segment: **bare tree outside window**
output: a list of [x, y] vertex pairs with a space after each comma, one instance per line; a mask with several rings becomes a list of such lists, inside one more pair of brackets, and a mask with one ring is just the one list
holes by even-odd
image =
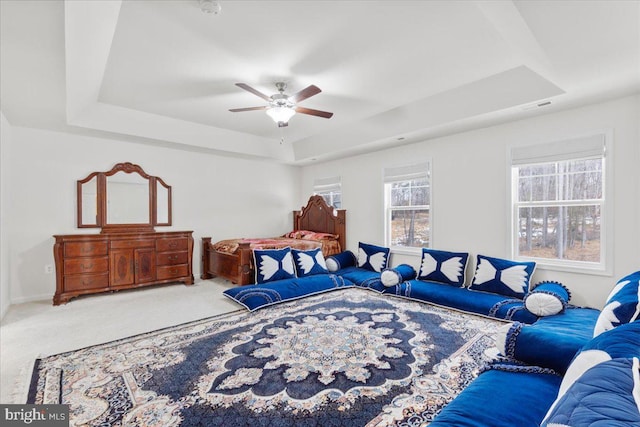
[[601, 238], [602, 214], [604, 203], [604, 175], [603, 170], [604, 158], [571, 160], [515, 167], [517, 183], [517, 199], [514, 207], [518, 234], [517, 255], [528, 257], [596, 263], [602, 263]]
[[387, 195], [387, 243], [391, 246], [428, 247], [430, 243], [430, 188], [428, 175], [426, 171], [421, 178], [396, 181], [385, 184]]

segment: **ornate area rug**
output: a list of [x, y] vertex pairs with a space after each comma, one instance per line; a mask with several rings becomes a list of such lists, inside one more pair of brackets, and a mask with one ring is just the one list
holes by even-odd
[[501, 322], [355, 288], [326, 293], [253, 312], [235, 312], [42, 359], [36, 361], [28, 403], [70, 404], [71, 425], [85, 426], [423, 426], [477, 376], [483, 364], [496, 355], [493, 336]]

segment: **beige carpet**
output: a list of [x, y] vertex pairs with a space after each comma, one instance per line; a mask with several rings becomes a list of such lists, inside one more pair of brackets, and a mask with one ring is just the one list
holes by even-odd
[[67, 305], [53, 306], [51, 300], [34, 302], [11, 306], [0, 326], [0, 403], [25, 403], [32, 366], [36, 358], [81, 348], [231, 311], [241, 307], [222, 295], [223, 291], [233, 285], [223, 280], [216, 279], [199, 282], [192, 286], [178, 284], [74, 298]]

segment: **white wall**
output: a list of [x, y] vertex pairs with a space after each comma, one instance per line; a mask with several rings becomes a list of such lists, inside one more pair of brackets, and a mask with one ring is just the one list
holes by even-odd
[[[533, 278], [534, 283], [544, 280], [559, 280], [573, 291], [573, 303], [601, 308], [606, 297], [618, 278], [640, 269], [640, 223], [640, 208], [637, 201], [640, 190], [640, 146], [638, 137], [640, 96], [633, 96], [581, 108], [536, 117], [349, 158], [303, 167], [303, 194], [311, 192], [314, 178], [339, 175], [342, 179], [342, 203], [347, 212], [347, 242], [349, 249], [357, 249], [358, 240], [379, 244], [384, 243], [382, 171], [384, 167], [416, 163], [426, 158], [432, 158], [432, 247], [445, 250], [468, 251], [474, 256], [478, 254], [509, 258], [509, 218], [508, 149], [513, 145], [527, 145], [556, 141], [603, 130], [613, 131], [614, 148], [613, 171], [615, 194], [606, 196], [614, 201], [614, 256], [611, 276], [580, 274], [538, 269]], [[392, 255], [392, 266], [406, 261], [418, 267], [419, 256]], [[467, 274], [473, 274], [474, 262]]]
[[45, 265], [53, 264], [53, 234], [96, 233], [100, 230], [76, 229], [76, 181], [85, 177], [92, 171], [107, 171], [117, 163], [128, 161], [139, 165], [149, 174], [159, 176], [172, 187], [173, 207], [173, 227], [156, 227], [157, 230], [193, 230], [195, 240], [194, 259], [194, 275], [199, 281], [201, 236], [211, 236], [215, 239], [242, 237], [274, 236], [291, 230], [292, 224], [291, 210], [299, 208], [299, 168], [259, 161], [177, 150], [115, 140], [102, 139], [13, 126], [12, 131], [11, 168], [10, 172], [12, 203], [10, 207], [11, 223], [8, 233], [11, 243], [9, 258], [11, 265], [10, 281], [11, 301], [16, 303], [37, 299], [51, 299], [55, 290], [55, 274], [45, 274]]
[[6, 313], [10, 304], [10, 294], [9, 277], [10, 273], [9, 252], [9, 241], [8, 237], [9, 223], [9, 174], [10, 168], [9, 157], [11, 142], [11, 126], [0, 110], [0, 319], [2, 319]]

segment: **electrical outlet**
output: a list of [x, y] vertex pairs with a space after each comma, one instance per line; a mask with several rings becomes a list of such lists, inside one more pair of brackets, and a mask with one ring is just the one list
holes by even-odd
[[49, 264], [48, 264], [44, 266], [45, 275], [46, 274], [52, 274], [53, 272], [53, 265]]

